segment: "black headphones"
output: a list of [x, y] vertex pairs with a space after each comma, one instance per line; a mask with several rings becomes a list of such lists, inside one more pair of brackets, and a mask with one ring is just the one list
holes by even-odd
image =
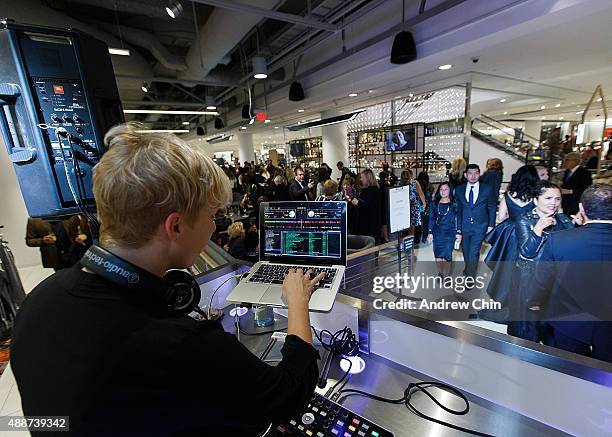
[[168, 311], [175, 316], [186, 315], [194, 311], [204, 316], [204, 312], [198, 307], [201, 297], [201, 291], [199, 286], [192, 275], [180, 270], [169, 270], [162, 279], [149, 272], [142, 269], [117, 256], [111, 252], [97, 245], [92, 245], [85, 253], [80, 262], [82, 266], [102, 277], [116, 284], [135, 290], [145, 292], [158, 298], [167, 305]]

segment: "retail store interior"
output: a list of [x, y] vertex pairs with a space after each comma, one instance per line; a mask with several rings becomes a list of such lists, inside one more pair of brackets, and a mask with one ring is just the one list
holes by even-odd
[[[0, 33], [21, 32], [17, 26], [33, 26], [37, 35], [47, 29], [78, 30], [107, 45], [119, 99], [108, 104], [120, 109], [116, 120], [140, 122], [143, 130], [173, 133], [214, 160], [230, 176], [234, 197], [215, 217], [217, 230], [191, 270], [202, 290], [201, 307], [218, 311], [227, 332], [257, 330], [254, 308], [226, 300], [236, 281], [228, 281], [258, 261], [257, 237], [252, 251], [231, 254], [229, 228], [237, 221], [248, 237], [251, 226], [260, 226], [259, 204], [276, 199], [268, 182], [290, 184], [298, 166], [317, 186], [325, 163], [336, 191], [343, 192], [342, 179], [369, 171], [393, 189], [410, 169], [410, 180], [425, 172], [433, 199], [440, 183], [448, 180], [458, 157], [479, 166], [481, 176], [495, 158], [504, 163], [499, 194], [502, 203], [512, 176], [526, 164], [545, 170], [551, 183], [565, 184], [565, 156], [577, 151], [594, 184], [612, 183], [612, 117], [607, 114], [612, 105], [612, 68], [609, 32], [612, 12], [611, 0], [211, 0], [22, 0], [0, 4]], [[485, 279], [484, 289], [456, 293], [441, 287], [373, 289], [377, 276], [437, 277], [438, 269], [426, 222], [394, 230], [388, 196], [380, 203], [383, 231], [360, 240], [349, 231], [347, 272], [331, 312], [310, 312], [315, 332], [351, 329], [358, 341], [363, 373], [341, 369], [342, 357], [333, 362], [328, 384], [316, 390], [322, 397], [343, 384], [335, 398], [357, 422], [380, 428], [378, 432], [338, 427], [333, 435], [462, 436], [475, 431], [498, 436], [612, 435], [612, 362], [508, 334], [508, 323], [477, 311], [431, 311], [418, 306], [422, 301], [455, 303], [486, 298], [492, 271], [484, 261], [492, 245], [482, 244], [478, 269]], [[26, 227], [33, 210], [27, 204], [21, 173], [26, 161], [16, 161], [4, 136], [0, 156], [0, 251], [10, 249], [25, 294], [55, 272], [43, 266], [40, 249], [26, 241]], [[423, 394], [414, 403], [426, 415], [460, 428], [436, 423], [405, 407], [358, 396], [340, 397], [343, 388], [362, 390], [387, 398], [400, 398], [409, 383], [435, 381], [451, 385], [466, 395], [471, 408], [464, 416], [440, 409]], [[9, 365], [11, 319], [5, 322], [0, 375], [0, 416], [23, 416], [20, 394]], [[268, 343], [269, 336], [243, 335], [240, 339], [255, 355], [281, 360], [280, 344]], [[297, 424], [290, 417], [285, 424], [275, 424], [277, 435], [316, 435], [323, 422]], [[451, 391], [432, 391], [451, 408], [462, 410], [463, 404]], [[451, 276], [460, 274], [464, 259], [461, 250], [454, 250]], [[10, 67], [0, 67], [0, 86], [12, 83]], [[245, 164], [253, 169], [255, 191], [246, 188]], [[274, 309], [276, 323], [284, 323], [286, 310]], [[8, 41], [0, 39], [0, 52], [9, 57]], [[0, 89], [3, 110], [9, 106], [5, 88]], [[80, 130], [77, 117], [61, 125]], [[415, 302], [415, 307], [388, 306], [401, 301]], [[612, 288], [609, 268], [600, 279]], [[84, 52], [80, 64], [97, 65]], [[319, 340], [322, 367], [328, 352]], [[31, 435], [25, 430], [10, 435]], [[319, 195], [325, 196], [322, 179]]]

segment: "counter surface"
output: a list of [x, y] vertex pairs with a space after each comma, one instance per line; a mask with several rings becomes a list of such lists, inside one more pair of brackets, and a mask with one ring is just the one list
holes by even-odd
[[[414, 405], [425, 414], [461, 426], [501, 437], [529, 436], [534, 437], [566, 436], [567, 434], [524, 416], [480, 398], [464, 393], [470, 401], [470, 410], [465, 416], [456, 416], [439, 409], [424, 393], [416, 393], [412, 399]], [[464, 436], [471, 435], [423, 419], [411, 412], [402, 404], [397, 405], [388, 404], [360, 396], [350, 396], [343, 401], [342, 405], [393, 432], [396, 437], [405, 436]], [[361, 357], [366, 361], [366, 368], [362, 373], [351, 376], [345, 388], [354, 388], [388, 398], [400, 398], [408, 384], [431, 379], [375, 355]], [[243, 330], [240, 334], [240, 341], [256, 355], [260, 356], [270, 340], [270, 334], [258, 335], [247, 335]], [[448, 407], [459, 410], [465, 408], [462, 400], [447, 392], [437, 389], [430, 389], [440, 402]], [[327, 387], [317, 391], [324, 394], [344, 373], [335, 362], [331, 369]], [[280, 350], [283, 344], [277, 343], [266, 358], [272, 364], [281, 359]], [[227, 315], [223, 318], [224, 329], [235, 334], [236, 330], [232, 318]], [[321, 345], [317, 343], [323, 361], [325, 352]]]

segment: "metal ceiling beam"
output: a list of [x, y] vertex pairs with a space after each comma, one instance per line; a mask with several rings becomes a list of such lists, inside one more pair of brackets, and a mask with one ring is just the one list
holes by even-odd
[[335, 32], [340, 30], [339, 26], [311, 19], [297, 15], [285, 13], [249, 5], [229, 0], [194, 0], [195, 2], [231, 10], [238, 12], [253, 14], [291, 23], [304, 25], [305, 26]]
[[246, 88], [246, 86], [238, 83], [218, 81], [187, 80], [181, 79], [162, 77], [150, 77], [130, 75], [118, 74], [115, 78], [125, 79], [129, 79], [150, 82], [148, 83], [157, 82], [176, 84], [180, 84], [188, 86], [193, 86], [202, 85], [206, 86], [229, 87], [237, 87]]
[[131, 100], [122, 100], [123, 105], [129, 105], [150, 106], [154, 107], [159, 106], [179, 107], [192, 108], [201, 108], [205, 106], [204, 104], [195, 102], [168, 101], [153, 101]]

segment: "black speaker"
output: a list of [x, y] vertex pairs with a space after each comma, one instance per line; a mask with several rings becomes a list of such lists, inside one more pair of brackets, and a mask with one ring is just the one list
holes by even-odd
[[302, 86], [300, 82], [295, 81], [290, 85], [289, 96], [289, 100], [292, 101], [301, 101], [305, 98], [304, 91]]
[[196, 130], [197, 135], [199, 136], [203, 136], [205, 135], [205, 131], [203, 127], [202, 126], [198, 126]]
[[404, 64], [415, 60], [417, 56], [416, 45], [412, 33], [408, 31], [402, 31], [395, 36], [390, 57], [390, 62], [393, 64]]
[[216, 117], [214, 121], [214, 125], [215, 129], [219, 130], [224, 128], [224, 124], [222, 119], [220, 117]]
[[251, 114], [251, 110], [250, 105], [247, 104], [242, 106], [242, 118], [244, 119], [248, 119], [252, 118]]

